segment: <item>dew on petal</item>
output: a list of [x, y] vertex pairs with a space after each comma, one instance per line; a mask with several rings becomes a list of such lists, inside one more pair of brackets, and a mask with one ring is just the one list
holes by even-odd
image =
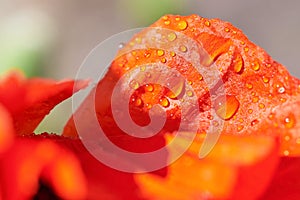
[[233, 61], [233, 68], [236, 73], [237, 73], [241, 72], [244, 66], [244, 62], [242, 56], [239, 54], [238, 53]]
[[168, 35], [168, 39], [169, 41], [173, 41], [177, 38], [176, 34], [172, 32], [173, 33], [169, 33]]
[[283, 94], [285, 92], [285, 88], [283, 87], [279, 87], [278, 89], [278, 93], [281, 94]]
[[171, 51], [170, 54], [173, 58], [174, 57], [176, 56], [176, 53], [173, 51]]
[[139, 83], [137, 81], [133, 80], [130, 82], [130, 86], [132, 89], [136, 89], [135, 90], [139, 88]]
[[159, 100], [160, 104], [164, 107], [168, 107], [170, 104], [169, 100], [166, 98], [164, 97]]
[[214, 107], [216, 111], [216, 114], [223, 119], [227, 120], [234, 116], [237, 111], [238, 111], [240, 103], [239, 102], [235, 96], [229, 95], [225, 95], [227, 96], [222, 96], [217, 98], [214, 104]]
[[166, 58], [161, 58], [161, 62], [164, 63], [168, 62], [167, 61]]
[[179, 48], [180, 51], [183, 52], [187, 52], [187, 47], [183, 45], [182, 44]]
[[292, 114], [289, 114], [286, 118], [285, 116], [284, 123], [285, 127], [288, 128], [293, 128], [295, 125], [296, 120], [294, 114], [290, 113]]
[[157, 49], [157, 55], [159, 56], [163, 56], [164, 54], [164, 50], [159, 49], [158, 51]]
[[189, 90], [187, 92], [187, 96], [192, 97], [193, 96], [193, 92]]
[[258, 97], [253, 97], [252, 100], [253, 103], [257, 103], [259, 99]]
[[249, 89], [252, 89], [253, 87], [253, 85], [249, 83], [246, 83], [246, 87]]
[[188, 25], [186, 21], [180, 21], [177, 26], [179, 26], [177, 27], [181, 30], [185, 30], [186, 29]]
[[205, 21], [205, 24], [208, 28], [210, 26], [210, 22], [209, 21]]
[[253, 126], [259, 123], [260, 122], [256, 119], [252, 121], [251, 122], [251, 126]]
[[256, 62], [252, 63], [252, 69], [256, 71], [258, 71], [260, 69], [260, 65], [258, 61], [254, 61]]
[[145, 87], [145, 91], [148, 92], [153, 92], [154, 88], [152, 84], [146, 84]]
[[268, 83], [269, 82], [269, 78], [265, 77], [263, 77], [263, 81], [264, 83]]
[[263, 103], [259, 103], [259, 108], [261, 109], [265, 108], [265, 105]]
[[165, 25], [169, 25], [171, 22], [168, 20], [164, 22]]
[[238, 125], [237, 128], [238, 133], [239, 132], [243, 130], [244, 126], [242, 125]]
[[134, 104], [136, 106], [141, 106], [142, 105], [142, 101], [139, 97], [135, 99]]

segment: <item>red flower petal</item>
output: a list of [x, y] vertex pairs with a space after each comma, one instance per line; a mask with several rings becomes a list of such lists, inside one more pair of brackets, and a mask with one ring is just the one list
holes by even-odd
[[17, 134], [31, 134], [38, 125], [47, 114], [58, 104], [64, 100], [69, 97], [75, 92], [87, 85], [86, 81], [76, 83], [76, 88], [73, 88], [75, 81], [69, 80], [58, 82], [51, 80], [35, 78], [26, 80], [22, 74], [16, 72], [9, 74], [0, 80], [0, 101], [8, 110], [12, 116]]
[[68, 151], [63, 148], [44, 138], [43, 141], [35, 141], [34, 139], [22, 138], [18, 138], [14, 145], [7, 151], [3, 155], [0, 160], [0, 178], [2, 198], [5, 199], [29, 199], [38, 193], [39, 185], [41, 182], [51, 188], [57, 196], [63, 199], [84, 199], [86, 195], [86, 182], [79, 163], [76, 157]]
[[0, 103], [0, 159], [1, 157], [2, 152], [3, 152], [12, 145], [15, 134], [15, 132], [13, 128], [13, 123], [11, 117], [7, 111], [5, 107], [3, 107]]
[[292, 158], [285, 157], [287, 158], [282, 158], [270, 185], [268, 189], [264, 195], [261, 199], [269, 200], [279, 200], [283, 199], [296, 200], [300, 199], [300, 194], [299, 190], [300, 186], [300, 182], [299, 178], [300, 174], [300, 158]]

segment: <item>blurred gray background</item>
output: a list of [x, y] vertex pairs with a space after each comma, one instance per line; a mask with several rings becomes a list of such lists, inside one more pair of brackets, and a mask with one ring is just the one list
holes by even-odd
[[[188, 15], [194, 13], [209, 18], [219, 18], [230, 22], [242, 30], [252, 41], [266, 50], [273, 58], [286, 66], [294, 76], [300, 77], [299, 63], [300, 33], [300, 0], [250, 0], [157, 0], [88, 0], [84, 1], [74, 0], [29, 0], [25, 1], [19, 0], [0, 0], [0, 68], [2, 72], [12, 67], [22, 68], [28, 76], [42, 76], [58, 79], [75, 77], [76, 71], [90, 51], [98, 44], [110, 36], [128, 29], [147, 26], [155, 21], [163, 14], [177, 14]], [[60, 132], [64, 123], [69, 116], [65, 116], [65, 108], [70, 113], [70, 102], [66, 102], [48, 119], [41, 126], [41, 130]]]

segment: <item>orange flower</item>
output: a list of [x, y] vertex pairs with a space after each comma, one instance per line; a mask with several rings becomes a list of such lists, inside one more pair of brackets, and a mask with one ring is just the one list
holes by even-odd
[[[86, 134], [91, 135], [97, 131], [89, 119], [95, 107], [97, 119], [105, 134], [99, 138], [89, 138], [93, 148], [87, 148], [84, 139], [79, 138], [73, 118], [66, 125], [63, 136], [48, 134], [35, 135], [33, 131], [54, 106], [73, 94], [74, 81], [57, 82], [43, 79], [26, 79], [18, 73], [9, 74], [0, 81], [0, 199], [51, 199], [55, 198], [70, 199], [261, 199], [300, 198], [299, 188], [300, 182], [296, 178], [299, 173], [299, 159], [284, 156], [299, 156], [300, 151], [299, 132], [300, 126], [298, 122], [300, 116], [299, 89], [299, 80], [291, 76], [283, 66], [275, 62], [261, 49], [252, 43], [237, 29], [228, 23], [217, 20], [210, 20], [193, 15], [188, 17], [176, 16], [164, 16], [150, 27], [135, 36], [119, 53], [107, 73], [94, 90], [96, 99], [89, 95], [74, 116], [80, 116], [80, 122]], [[130, 91], [134, 91], [129, 99], [129, 113], [134, 123], [145, 127], [150, 122], [149, 111], [156, 104], [160, 104], [162, 109], [152, 109], [151, 114], [158, 123], [163, 118], [161, 110], [166, 112], [166, 122], [158, 134], [146, 139], [128, 135], [115, 120], [113, 108], [122, 108], [122, 101]], [[214, 147], [205, 158], [199, 159], [199, 150], [206, 141], [206, 135], [215, 133], [208, 133], [210, 126], [217, 127], [221, 126], [215, 117], [221, 118], [223, 125], [222, 134]], [[139, 84], [144, 80], [134, 74], [121, 83], [121, 92], [114, 94], [113, 90], [122, 76], [138, 66], [141, 72], [154, 72], [150, 75], [153, 81], [169, 80], [170, 89], [157, 83]], [[104, 137], [108, 138], [114, 145], [133, 153], [141, 155], [166, 147], [158, 156], [136, 162], [131, 157], [121, 156], [107, 146]], [[94, 157], [95, 151], [117, 163], [137, 169], [140, 173], [119, 171]], [[152, 172], [145, 170], [155, 162], [162, 162], [166, 167], [156, 169]], [[175, 78], [167, 71], [173, 69], [181, 73], [182, 78]], [[146, 70], [150, 63], [158, 64], [159, 73], [154, 69]], [[196, 128], [196, 136], [189, 148], [185, 149], [193, 133]], [[77, 82], [74, 92], [85, 86], [86, 82]], [[212, 100], [222, 88], [226, 92], [219, 98]], [[220, 79], [214, 80], [213, 69], [217, 69]], [[113, 104], [112, 98], [119, 99], [120, 106]], [[135, 135], [142, 135], [148, 132], [146, 128], [144, 132], [134, 131]], [[201, 65], [203, 75], [196, 70]], [[206, 52], [198, 51], [198, 46], [202, 47]], [[184, 154], [178, 157], [178, 152], [183, 150]], [[160, 44], [158, 38], [166, 41]], [[174, 163], [167, 164], [175, 157]], [[162, 66], [168, 66], [167, 70]]]

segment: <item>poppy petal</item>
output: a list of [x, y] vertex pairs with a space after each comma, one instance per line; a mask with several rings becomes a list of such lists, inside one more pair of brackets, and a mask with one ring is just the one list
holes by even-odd
[[44, 138], [41, 140], [30, 138], [21, 138], [19, 137], [11, 148], [3, 154], [0, 160], [1, 166], [0, 177], [2, 196], [3, 199], [28, 199], [34, 197], [38, 192], [40, 183], [42, 182], [52, 189], [57, 196], [63, 199], [84, 199], [86, 195], [86, 181], [79, 162], [75, 156], [69, 151]]
[[0, 154], [9, 148], [12, 144], [14, 140], [15, 132], [13, 128], [13, 122], [10, 116], [5, 107], [3, 107], [0, 103], [0, 121], [1, 119], [0, 128]]
[[42, 79], [38, 78], [29, 79], [25, 79], [21, 73], [17, 72], [12, 72], [6, 76], [1, 79], [0, 84], [0, 101], [7, 109], [11, 113], [16, 131], [18, 135], [28, 134], [32, 133], [45, 116], [58, 104], [64, 100], [69, 97], [75, 92], [83, 88], [87, 85], [87, 81], [80, 81], [75, 84], [75, 88], [73, 88], [75, 82], [72, 80], [66, 80], [61, 82], [57, 82], [53, 80]]

